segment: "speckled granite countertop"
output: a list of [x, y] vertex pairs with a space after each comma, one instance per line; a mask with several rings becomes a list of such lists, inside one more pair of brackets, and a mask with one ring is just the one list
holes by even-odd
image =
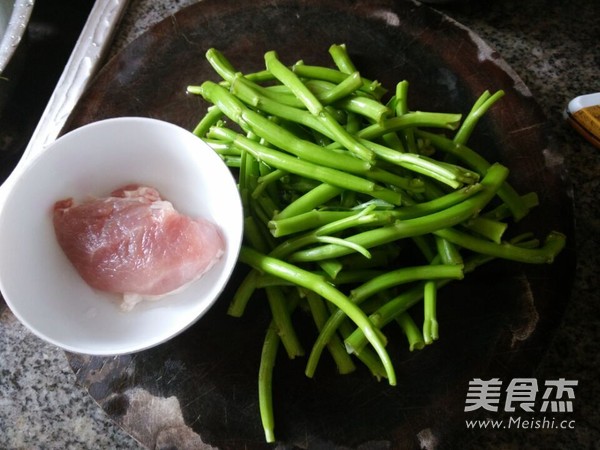
[[[528, 429], [525, 433], [507, 432], [482, 432], [472, 448], [542, 448], [585, 449], [598, 448], [600, 437], [598, 406], [600, 402], [600, 307], [598, 303], [600, 232], [598, 200], [600, 196], [600, 150], [592, 147], [563, 122], [563, 110], [569, 99], [581, 94], [600, 91], [600, 4], [592, 0], [484, 0], [439, 5], [438, 9], [470, 28], [495, 48], [529, 87], [553, 126], [558, 148], [565, 160], [572, 180], [575, 206], [578, 263], [572, 296], [553, 342], [535, 375], [540, 379], [566, 378], [579, 380], [574, 407], [577, 411], [575, 430], [555, 432]], [[14, 317], [4, 303], [0, 301], [0, 448], [12, 449], [23, 448], [140, 448], [139, 444], [111, 421], [105, 413], [77, 383], [63, 352], [41, 341], [26, 330]], [[133, 0], [120, 26], [113, 52], [121, 48], [155, 22], [193, 1]]]

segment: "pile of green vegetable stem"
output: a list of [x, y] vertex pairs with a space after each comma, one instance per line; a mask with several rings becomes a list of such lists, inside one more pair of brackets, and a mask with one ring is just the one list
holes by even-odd
[[[212, 147], [231, 168], [239, 169], [239, 187], [245, 214], [245, 234], [239, 260], [251, 268], [234, 295], [227, 313], [240, 317], [256, 292], [263, 291], [273, 316], [264, 340], [258, 377], [260, 414], [267, 442], [275, 442], [272, 376], [280, 342], [290, 359], [306, 354], [294, 327], [293, 316], [303, 311], [313, 316], [316, 336], [308, 357], [305, 374], [312, 378], [323, 351], [329, 352], [341, 374], [351, 373], [359, 360], [375, 377], [396, 385], [396, 374], [386, 347], [385, 326], [399, 326], [404, 333], [410, 350], [420, 349], [438, 339], [436, 305], [439, 288], [497, 257], [525, 263], [551, 263], [566, 243], [564, 235], [552, 231], [541, 244], [531, 232], [508, 237], [508, 225], [523, 218], [537, 203], [535, 192], [521, 195], [507, 182], [508, 168], [487, 161], [467, 145], [478, 121], [503, 94], [483, 92], [463, 119], [461, 114], [409, 110], [407, 80], [401, 80], [390, 94], [380, 83], [361, 77], [344, 44], [330, 46], [331, 67], [313, 66], [300, 61], [288, 67], [273, 50], [264, 54], [265, 69], [254, 73], [240, 74], [219, 50], [209, 49], [205, 56], [222, 81], [187, 87], [189, 93], [200, 95], [211, 104], [193, 132]], [[421, 327], [413, 317], [422, 317]]]

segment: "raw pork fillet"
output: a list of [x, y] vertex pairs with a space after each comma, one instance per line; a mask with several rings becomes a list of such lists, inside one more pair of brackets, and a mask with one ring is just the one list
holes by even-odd
[[56, 236], [63, 251], [85, 281], [93, 288], [113, 293], [124, 294], [123, 309], [131, 309], [139, 300], [159, 297], [178, 290], [197, 279], [214, 265], [224, 251], [225, 245], [218, 226], [209, 221], [199, 218], [191, 218], [177, 212], [171, 203], [162, 199], [158, 191], [151, 187], [129, 185], [112, 192], [109, 197], [88, 200], [78, 205], [71, 199], [59, 200], [54, 206], [53, 219]]

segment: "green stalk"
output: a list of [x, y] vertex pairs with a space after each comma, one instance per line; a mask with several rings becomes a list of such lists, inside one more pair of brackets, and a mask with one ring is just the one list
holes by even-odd
[[[408, 81], [404, 80], [396, 84], [395, 107], [395, 112], [397, 116], [402, 116], [409, 113], [408, 98], [408, 89], [409, 85]], [[414, 133], [414, 129], [409, 127], [401, 130], [402, 135], [404, 139], [405, 145], [409, 152], [413, 153], [417, 153], [417, 146]]]
[[456, 165], [442, 162], [426, 156], [412, 153], [403, 153], [364, 139], [360, 139], [361, 142], [378, 156], [384, 160], [412, 171], [435, 179], [456, 189], [464, 183], [468, 184], [472, 184], [478, 181], [480, 175]]
[[[275, 237], [280, 237], [309, 230], [345, 218], [353, 216], [356, 212], [352, 210], [319, 210], [302, 207], [295, 211], [285, 210], [275, 216], [269, 223], [269, 228]], [[373, 214], [382, 216], [373, 222], [384, 224], [392, 220], [404, 220], [417, 218], [441, 211], [458, 204], [482, 190], [482, 184], [476, 184], [457, 190], [431, 201], [402, 207], [392, 210], [372, 211]], [[317, 207], [326, 203], [332, 197], [328, 196], [310, 202], [310, 206]], [[326, 189], [328, 185], [320, 185], [319, 191]], [[336, 189], [334, 196], [341, 193]], [[310, 191], [311, 196], [316, 193]]]
[[421, 332], [410, 315], [406, 312], [399, 315], [396, 320], [400, 326], [408, 340], [409, 346], [409, 351], [419, 350], [425, 347], [425, 342], [423, 336]]
[[[363, 143], [352, 138], [346, 130], [341, 132], [342, 127], [321, 104], [321, 113], [317, 114], [311, 113], [296, 106], [290, 106], [280, 101], [284, 100], [281, 93], [273, 93], [267, 89], [252, 85], [249, 81], [238, 74], [234, 78], [231, 84], [231, 93], [244, 102], [267, 113], [307, 127], [335, 141], [335, 145], [344, 145], [352, 150], [354, 146], [360, 145], [369, 150]], [[339, 95], [336, 88], [349, 89], [345, 86], [340, 84], [328, 91], [327, 94]], [[321, 95], [318, 99], [315, 95], [315, 101], [319, 102], [322, 97], [327, 95]], [[324, 119], [324, 114], [330, 118]], [[331, 119], [335, 124], [329, 123]], [[354, 78], [348, 78], [351, 82]], [[294, 94], [293, 98], [297, 98]]]
[[448, 228], [434, 231], [435, 234], [455, 244], [472, 251], [486, 255], [526, 263], [537, 264], [552, 263], [556, 257], [565, 246], [566, 238], [562, 233], [554, 232], [549, 233], [543, 246], [539, 248], [530, 249], [511, 244], [507, 242], [498, 244], [459, 231], [455, 229]]
[[461, 126], [458, 130], [453, 139], [456, 144], [466, 144], [474, 130], [477, 123], [491, 107], [495, 103], [504, 95], [504, 91], [500, 90], [495, 93], [494, 95], [490, 96], [489, 92], [485, 91], [466, 117]]
[[290, 254], [300, 249], [309, 245], [321, 242], [326, 242], [344, 247], [352, 251], [362, 254], [365, 258], [370, 259], [372, 255], [365, 248], [347, 239], [338, 238], [331, 236], [324, 236], [325, 233], [333, 234], [343, 232], [345, 230], [367, 225], [377, 225], [391, 222], [393, 211], [372, 211], [365, 209], [358, 212], [354, 211], [349, 215], [338, 220], [328, 222], [317, 228], [312, 229], [310, 232], [299, 235], [284, 241], [270, 252], [270, 256], [281, 258], [288, 258]]
[[[377, 100], [368, 96], [362, 95], [358, 92], [328, 103], [335, 107], [348, 112], [357, 114], [370, 120], [376, 123], [381, 123], [384, 118], [391, 116], [392, 112], [388, 107]], [[324, 105], [329, 99], [329, 92], [338, 85], [319, 80], [307, 80], [305, 84], [317, 97]]]
[[[350, 241], [367, 248], [390, 243], [400, 239], [429, 233], [458, 224], [478, 214], [488, 202], [492, 199], [500, 185], [504, 182], [508, 174], [508, 170], [500, 164], [493, 164], [481, 182], [484, 189], [460, 203], [444, 210], [416, 218], [399, 221], [392, 225], [362, 232], [346, 238]], [[296, 252], [290, 256], [290, 262], [314, 261], [342, 256], [349, 253], [347, 249], [333, 245], [325, 245]]]
[[[373, 376], [379, 381], [388, 377], [387, 376], [385, 370], [380, 360], [375, 352], [370, 347], [363, 350], [360, 355], [356, 355], [354, 356], [365, 365]], [[355, 330], [350, 321], [344, 321], [339, 328], [339, 333], [343, 340], [345, 339]], [[328, 302], [330, 312], [336, 311], [335, 306]]]
[[500, 243], [505, 232], [509, 224], [481, 216], [477, 216], [463, 223], [464, 227], [469, 230], [496, 243]]
[[[208, 100], [217, 105], [224, 114], [243, 128], [250, 129], [262, 138], [276, 146], [304, 159], [329, 167], [335, 167], [355, 173], [367, 171], [370, 165], [351, 156], [337, 155], [333, 159], [330, 152], [315, 143], [298, 138], [294, 134], [265, 117], [251, 110], [242, 102], [220, 85], [207, 81], [201, 85], [202, 95]], [[228, 139], [220, 134], [223, 128], [213, 127], [208, 135]]]
[[[273, 50], [264, 54], [266, 69], [243, 75], [216, 48], [207, 50], [206, 59], [223, 81], [188, 86], [188, 93], [201, 96], [211, 104], [194, 130], [230, 167], [239, 167], [239, 189], [244, 210], [244, 241], [238, 261], [250, 268], [233, 295], [227, 314], [240, 317], [258, 289], [264, 289], [272, 318], [263, 340], [258, 381], [260, 415], [267, 442], [274, 442], [273, 372], [280, 341], [291, 359], [304, 353], [291, 315], [297, 306], [311, 312], [317, 331], [304, 372], [312, 378], [323, 350], [327, 347], [340, 373], [353, 372], [356, 356], [377, 379], [386, 378], [392, 386], [397, 382], [382, 328], [394, 319], [405, 335], [411, 352], [435, 341], [439, 336], [437, 316], [438, 296], [442, 287], [496, 258], [539, 264], [552, 262], [565, 246], [565, 235], [551, 231], [542, 245], [530, 232], [504, 242], [508, 219], [521, 220], [538, 201], [536, 194], [520, 196], [507, 181], [508, 169], [500, 164], [491, 164], [466, 145], [481, 118], [504, 93], [482, 93], [465, 116], [434, 112], [410, 111], [407, 80], [397, 82], [394, 95], [384, 104], [381, 99], [385, 91], [378, 82], [364, 78], [355, 66], [344, 43], [329, 46], [329, 52], [337, 69], [306, 65], [301, 61], [288, 68]], [[418, 327], [408, 309], [422, 301], [423, 323]], [[495, 208], [491, 202], [497, 195], [504, 203]], [[439, 161], [436, 153], [445, 153], [446, 159]], [[437, 128], [440, 133], [423, 130]]]
[[[369, 316], [370, 320], [376, 327], [381, 328], [423, 299], [425, 282], [411, 288], [390, 300], [375, 312]], [[464, 268], [464, 274], [473, 272], [476, 268], [497, 258], [492, 254], [476, 254], [465, 261]], [[360, 350], [366, 346], [368, 342], [362, 334], [360, 330], [356, 329], [350, 336], [345, 339], [346, 344]], [[535, 250], [537, 246], [537, 241], [526, 241], [528, 234], [512, 238], [509, 244], [512, 246], [517, 246], [522, 250]], [[436, 281], [438, 290], [452, 281], [450, 279]], [[560, 244], [561, 239], [559, 236], [557, 242], [553, 242], [552, 245]]]
[[382, 199], [393, 204], [401, 204], [401, 194], [378, 185], [368, 180], [334, 168], [327, 167], [294, 157], [285, 153], [261, 145], [245, 137], [230, 130], [220, 129], [212, 129], [222, 137], [226, 134], [233, 139], [233, 143], [249, 153], [255, 158], [266, 163], [275, 168], [345, 189], [358, 192]]
[[[334, 336], [328, 343], [327, 348], [333, 359], [340, 374], [347, 374], [353, 372], [356, 368], [350, 356], [346, 351], [342, 341], [338, 336]], [[318, 331], [320, 331], [328, 319], [329, 315], [322, 299], [312, 291], [306, 289], [306, 298], [311, 311], [312, 316]]]
[[406, 114], [409, 112], [408, 101], [408, 89], [409, 85], [408, 81], [404, 80], [399, 82], [396, 86], [395, 101], [395, 112], [397, 116], [401, 116]]
[[[338, 70], [320, 66], [316, 66], [306, 65], [302, 63], [296, 63], [290, 68], [298, 77], [327, 81], [333, 83], [338, 84], [348, 77], [349, 75]], [[378, 99], [385, 95], [386, 91], [378, 82], [369, 80], [363, 77], [363, 84], [361, 91], [371, 95]]]
[[236, 73], [235, 69], [225, 56], [218, 50], [214, 48], [210, 48], [206, 51], [205, 56], [207, 60], [213, 69], [226, 81], [231, 82]]
[[241, 162], [241, 158], [240, 156], [220, 155], [227, 167], [232, 168], [240, 168], [242, 164]]
[[437, 291], [437, 285], [435, 281], [428, 280], [424, 285], [424, 303], [423, 301], [424, 308], [423, 335], [425, 344], [429, 344], [438, 339], [439, 335], [438, 330], [438, 323], [436, 315]]
[[349, 299], [356, 304], [360, 304], [366, 299], [381, 291], [403, 284], [417, 280], [428, 279], [463, 279], [463, 266], [454, 264], [446, 265], [438, 264], [436, 265], [414, 266], [397, 269], [390, 271], [375, 278], [352, 290]]
[[353, 73], [357, 70], [349, 55], [345, 44], [334, 44], [329, 47], [329, 52], [335, 64], [341, 72], [349, 74]]
[[266, 67], [283, 85], [287, 86], [290, 90], [305, 106], [311, 114], [317, 116], [323, 112], [324, 108], [323, 106], [315, 96], [292, 71], [279, 60], [275, 51], [268, 51], [264, 56]]
[[207, 138], [203, 137], [202, 140], [206, 143], [217, 153], [222, 156], [241, 156], [241, 151], [233, 146], [228, 142], [212, 139]]
[[[373, 98], [362, 95], [351, 95], [347, 93], [351, 86], [354, 87], [356, 80], [356, 75], [351, 75], [337, 84], [324, 81], [311, 79], [305, 80], [305, 85], [323, 105], [330, 105], [342, 110], [358, 114], [378, 123], [382, 121], [382, 119], [391, 115], [391, 111], [389, 108]], [[286, 86], [278, 85], [264, 87], [254, 83], [254, 90], [263, 96], [284, 105], [296, 108], [305, 108], [305, 106]], [[243, 77], [245, 83], [252, 81], [246, 76]], [[286, 90], [281, 89], [283, 86]]]
[[[340, 258], [339, 259], [345, 267], [352, 268], [351, 271], [360, 271], [364, 270], [373, 271], [373, 270], [378, 271], [385, 270], [393, 264], [395, 264], [402, 251], [403, 245], [399, 243], [399, 245], [377, 247], [371, 250], [371, 259], [367, 260], [359, 255], [350, 255]], [[344, 275], [348, 271], [344, 271], [338, 277], [338, 283]]]
[[273, 217], [274, 220], [280, 220], [296, 216], [312, 210], [325, 204], [329, 201], [338, 196], [343, 192], [342, 188], [325, 183], [321, 183], [288, 205]]
[[[502, 203], [495, 208], [482, 214], [483, 217], [493, 220], [501, 221], [509, 218], [512, 216], [512, 212], [506, 203]], [[520, 197], [520, 201], [523, 205], [526, 210], [531, 210], [539, 205], [539, 199], [537, 193], [533, 192], [528, 192], [530, 193], [525, 194]]]
[[319, 227], [328, 223], [352, 216], [356, 213], [352, 211], [335, 211], [319, 210], [313, 209], [313, 210], [287, 218], [270, 220], [269, 227], [274, 237], [281, 237]]
[[374, 222], [379, 222], [378, 217], [369, 214], [375, 209], [374, 205], [361, 210], [353, 211], [352, 215], [324, 224], [314, 231], [317, 236], [318, 236], [338, 233], [349, 228], [357, 227], [373, 223]]
[[333, 104], [334, 103], [345, 98], [353, 93], [362, 86], [362, 79], [359, 72], [352, 73], [344, 80], [338, 84], [333, 86], [332, 88], [325, 91], [321, 91], [321, 95], [315, 94], [319, 102], [325, 105]]
[[[407, 310], [423, 299], [425, 281], [416, 286], [410, 288], [393, 298], [376, 311], [369, 316], [370, 320], [379, 328], [381, 328]], [[345, 339], [345, 343], [353, 348], [360, 353], [367, 343], [360, 330], [355, 330], [352, 334]], [[451, 281], [447, 280], [437, 280], [438, 286], [445, 285]], [[314, 343], [310, 355], [312, 356], [315, 347]]]
[[381, 137], [386, 134], [404, 129], [410, 127], [426, 127], [441, 128], [451, 130], [455, 130], [459, 125], [461, 118], [461, 114], [414, 111], [416, 112], [410, 112], [401, 116], [392, 117], [385, 120], [380, 124], [376, 123], [362, 129], [357, 135], [357, 137], [369, 140], [374, 140]]
[[[463, 276], [461, 267], [454, 265], [428, 265], [424, 266], [405, 267], [386, 273], [369, 281], [352, 291], [351, 295], [349, 298], [353, 304], [358, 305], [373, 295], [391, 287], [416, 281], [426, 279], [449, 279], [447, 278], [459, 279]], [[309, 378], [313, 376], [323, 350], [340, 325], [345, 320], [346, 316], [344, 311], [340, 309], [330, 316], [313, 345], [307, 364], [305, 372]], [[346, 339], [347, 349], [355, 353], [359, 353], [354, 346], [349, 345]]]
[[415, 245], [419, 250], [427, 262], [430, 263], [438, 256], [431, 241], [431, 236], [427, 235], [418, 235], [420, 236], [415, 236], [411, 238], [411, 239]]
[[[455, 142], [443, 136], [430, 132], [417, 129], [415, 132], [418, 136], [431, 142], [436, 148], [452, 155], [456, 157], [465, 163], [474, 170], [481, 174], [485, 174], [491, 164], [477, 153], [466, 146]], [[507, 181], [499, 190], [498, 195], [506, 204], [511, 211], [513, 216], [516, 221], [520, 220], [528, 214], [529, 210], [526, 203], [522, 201], [520, 196]]]
[[333, 260], [326, 260], [318, 262], [319, 267], [324, 271], [328, 278], [335, 281], [338, 275], [343, 268], [343, 264], [339, 260], [335, 259]]
[[[194, 129], [192, 133], [199, 137], [204, 137], [210, 128], [218, 123], [219, 120], [223, 117], [223, 113], [221, 112], [219, 108], [213, 105], [207, 108], [207, 113], [203, 117], [196, 127]], [[195, 92], [189, 91], [193, 93]]]
[[350, 250], [350, 251], [354, 251], [364, 256], [365, 258], [370, 259], [371, 255], [369, 251], [365, 248], [355, 243], [345, 240], [345, 239], [332, 236], [320, 236], [314, 233], [314, 242], [319, 243], [326, 243], [334, 245], [338, 245], [346, 248]]
[[434, 236], [435, 240], [436, 247], [438, 255], [442, 264], [452, 264], [463, 265], [464, 263], [463, 259], [458, 248], [453, 244], [445, 239], [438, 236]]
[[396, 209], [397, 217], [402, 220], [411, 219], [424, 216], [445, 210], [458, 204], [480, 192], [485, 187], [480, 183], [476, 183], [462, 188], [428, 201], [425, 201], [421, 203], [409, 204]]
[[240, 252], [240, 261], [257, 269], [289, 281], [314, 292], [331, 302], [347, 315], [361, 330], [378, 354], [385, 369], [390, 385], [396, 385], [396, 377], [394, 369], [379, 332], [375, 330], [363, 311], [354, 304], [342, 293], [329, 283], [322, 277], [286, 262], [260, 253], [243, 245]]
[[274, 323], [278, 331], [278, 334], [290, 359], [294, 359], [295, 357], [304, 355], [304, 350], [300, 343], [291, 320], [291, 313], [286, 301], [286, 297], [279, 286], [267, 286], [265, 290], [270, 307]]
[[294, 94], [300, 99], [307, 108], [309, 112], [318, 118], [330, 131], [337, 141], [359, 158], [372, 163], [374, 157], [373, 153], [362, 145], [341, 126], [327, 111], [314, 95], [303, 83], [293, 71], [288, 68], [278, 59], [277, 55], [274, 51], [270, 51], [265, 54], [265, 62], [268, 70], [283, 84], [289, 87]]
[[262, 349], [258, 377], [258, 387], [259, 407], [261, 420], [265, 435], [265, 439], [269, 443], [275, 442], [274, 425], [274, 417], [272, 387], [273, 373], [280, 340], [275, 324], [272, 321], [267, 330]]
[[[273, 115], [305, 126], [332, 139], [339, 139], [339, 133], [317, 115], [312, 114], [305, 109], [305, 105], [292, 93], [283, 93], [278, 90], [269, 89], [253, 83], [238, 73], [233, 79], [230, 89], [231, 93], [247, 104]], [[311, 87], [310, 91], [323, 106], [336, 102], [335, 107], [343, 109], [369, 117], [380, 122], [384, 116], [389, 114], [389, 110], [373, 100], [354, 96], [349, 97], [351, 90], [356, 88], [357, 81], [361, 80], [355, 76], [351, 76], [338, 85], [327, 85], [326, 89], [322, 83], [315, 82], [306, 84], [307, 89]], [[194, 92], [201, 92], [200, 88]], [[339, 125], [335, 125], [336, 130]]]
[[261, 276], [259, 272], [255, 270], [251, 270], [242, 280], [235, 292], [228, 308], [227, 314], [233, 317], [242, 317], [249, 301], [257, 288], [258, 279]]
[[244, 74], [245, 78], [256, 83], [271, 82], [275, 81], [275, 78], [270, 71], [265, 69], [258, 71]]
[[261, 175], [258, 180], [258, 183], [251, 195], [254, 198], [258, 197], [266, 189], [271, 185], [278, 181], [289, 173], [281, 169], [277, 169], [272, 171], [265, 175]]

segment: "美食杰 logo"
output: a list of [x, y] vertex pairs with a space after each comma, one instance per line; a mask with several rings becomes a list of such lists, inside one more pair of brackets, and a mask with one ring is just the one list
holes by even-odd
[[[474, 378], [469, 383], [466, 395], [464, 411], [468, 413], [476, 411], [503, 412], [512, 414], [508, 419], [497, 419], [491, 418], [471, 420], [467, 419], [466, 424], [468, 428], [527, 428], [531, 429], [540, 428], [574, 428], [576, 422], [564, 414], [573, 412], [575, 397], [575, 389], [578, 384], [578, 380], [568, 380], [564, 378], [546, 380], [542, 383], [535, 378], [515, 378], [505, 383], [499, 378], [486, 379]], [[534, 413], [524, 417], [514, 415], [518, 413]]]

